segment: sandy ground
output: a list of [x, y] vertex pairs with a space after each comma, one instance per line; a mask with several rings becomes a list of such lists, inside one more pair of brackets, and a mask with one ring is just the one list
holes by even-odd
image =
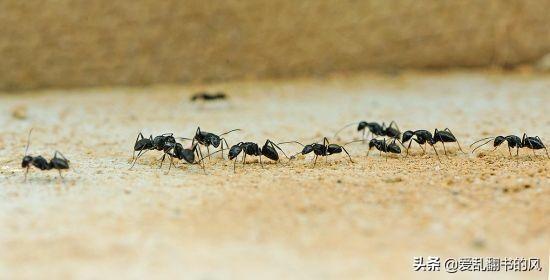
[[[0, 279], [72, 278], [187, 278], [210, 279], [243, 278], [290, 279], [365, 279], [442, 278], [547, 279], [550, 244], [550, 162], [540, 150], [535, 158], [529, 150], [521, 150], [519, 160], [510, 158], [504, 145], [496, 153], [461, 154], [450, 144], [450, 155], [438, 162], [432, 150], [423, 156], [417, 146], [409, 157], [395, 156], [386, 159], [373, 152], [366, 158], [367, 146], [358, 143], [347, 146], [355, 162], [351, 164], [343, 154], [319, 161], [313, 170], [310, 156], [290, 162], [269, 163], [262, 169], [256, 159], [251, 158], [246, 166], [238, 165], [234, 174], [231, 162], [215, 157], [207, 163], [207, 175], [196, 165], [177, 164], [168, 175], [157, 166], [160, 153], [147, 153], [132, 170], [128, 170], [133, 143], [138, 131], [155, 135], [167, 132], [190, 137], [199, 124], [205, 131], [220, 132], [238, 127], [245, 131], [228, 135], [230, 145], [242, 140], [261, 142], [268, 138], [276, 142], [291, 140], [315, 141], [324, 135], [331, 136], [338, 127], [356, 120], [397, 121], [402, 130], [450, 127], [466, 150], [471, 142], [483, 136], [530, 133], [550, 142], [550, 119], [546, 111], [550, 102], [550, 76], [461, 72], [440, 74], [407, 74], [396, 76], [371, 76], [335, 77], [328, 79], [226, 84], [186, 87], [167, 86], [133, 89], [126, 88], [36, 92], [18, 95], [0, 95]], [[411, 272], [414, 256], [467, 257], [542, 257], [543, 272], [481, 273]], [[57, 148], [71, 160], [71, 168], [62, 183], [56, 171], [31, 171], [25, 184], [20, 164], [29, 128], [34, 127], [30, 153], [50, 157]], [[231, 97], [228, 103], [190, 104], [187, 96], [201, 89], [225, 90]], [[340, 144], [360, 137], [352, 128], [343, 132]], [[289, 144], [284, 147], [291, 155], [300, 148]]]

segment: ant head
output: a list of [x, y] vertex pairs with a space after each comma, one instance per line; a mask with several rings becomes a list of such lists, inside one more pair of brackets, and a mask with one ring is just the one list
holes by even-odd
[[363, 130], [369, 125], [368, 122], [364, 121], [360, 121], [357, 128], [357, 131], [359, 131]]
[[413, 136], [414, 135], [413, 131], [407, 130], [409, 131], [405, 131], [402, 136], [402, 142], [406, 142], [410, 140]]
[[30, 166], [31, 162], [33, 161], [33, 157], [28, 155], [24, 156], [24, 157], [22, 161], [22, 168], [26, 168], [26, 167]]
[[235, 145], [231, 147], [228, 153], [229, 160], [231, 160], [235, 158], [241, 153], [242, 149], [243, 148], [241, 146], [242, 142], [240, 143]]
[[368, 146], [369, 144], [369, 150], [376, 146], [377, 144], [377, 139], [372, 139], [370, 140]]
[[219, 146], [221, 142], [221, 138], [219, 136], [215, 135], [212, 134], [210, 137], [210, 142], [212, 145], [212, 146], [216, 148], [219, 147]]
[[495, 137], [493, 146], [496, 147], [502, 144], [506, 139], [506, 138], [502, 136], [499, 136]]
[[309, 145], [305, 145], [302, 151], [303, 156], [304, 155], [310, 153], [314, 150], [313, 144], [307, 144]]

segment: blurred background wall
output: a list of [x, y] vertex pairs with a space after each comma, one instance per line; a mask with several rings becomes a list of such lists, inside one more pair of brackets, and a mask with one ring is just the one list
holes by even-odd
[[350, 72], [372, 69], [464, 67], [496, 65], [506, 66], [535, 60], [550, 51], [550, 0], [465, 0], [461, 1], [427, 0], [378, 1], [372, 0], [281, 0], [277, 1], [241, 0], [210, 1], [206, 0], [93, 0], [0, 0], [0, 90], [15, 90], [54, 87], [75, 87], [164, 83], [204, 82], [246, 78], [270, 78], [318, 75], [342, 71]]

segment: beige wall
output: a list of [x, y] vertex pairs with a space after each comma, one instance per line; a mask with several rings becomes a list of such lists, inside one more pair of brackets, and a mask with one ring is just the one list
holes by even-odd
[[317, 75], [337, 71], [354, 71], [372, 68], [417, 67], [482, 66], [492, 64], [512, 64], [531, 61], [550, 51], [550, 1], [505, 1], [477, 0], [452, 1], [434, 0], [416, 1], [362, 1], [282, 0], [278, 1], [136, 0], [1, 0], [0, 5], [0, 89], [7, 90], [50, 87], [73, 87], [103, 85], [135, 85], [168, 82], [211, 81], [250, 77], [275, 77], [301, 75]]

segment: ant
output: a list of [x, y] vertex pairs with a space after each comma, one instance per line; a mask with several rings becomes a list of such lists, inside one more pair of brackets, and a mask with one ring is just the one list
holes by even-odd
[[[225, 142], [226, 148], [230, 148], [227, 142], [222, 136], [230, 133], [235, 131], [239, 131], [242, 129], [234, 129], [223, 133], [218, 135], [208, 132], [201, 131], [199, 126], [196, 131], [195, 135], [192, 140], [192, 147], [195, 141], [204, 146], [206, 146], [207, 150], [208, 156], [210, 155], [209, 146], [213, 146], [215, 148], [219, 147], [221, 143], [222, 159], [223, 157], [224, 144]], [[181, 139], [190, 140], [192, 139], [186, 138], [179, 138]], [[200, 151], [200, 146], [199, 149]]]
[[471, 147], [475, 144], [481, 141], [487, 140], [486, 142], [478, 146], [472, 150], [472, 154], [473, 153], [479, 148], [489, 143], [489, 142], [493, 141], [493, 147], [494, 147], [493, 151], [497, 149], [502, 143], [506, 141], [508, 146], [510, 156], [512, 156], [511, 150], [512, 148], [516, 148], [516, 156], [519, 156], [519, 149], [523, 147], [523, 142], [521, 138], [515, 135], [510, 135], [506, 136], [503, 136], [489, 137], [478, 140], [471, 144], [470, 147]]
[[[133, 162], [130, 168], [131, 170], [139, 158], [149, 150], [153, 150], [164, 151], [163, 160], [166, 154], [176, 143], [173, 133], [167, 133], [157, 136], [154, 138], [150, 134], [149, 138], [145, 138], [141, 132], [137, 136], [134, 146], [133, 157], [132, 156]], [[137, 157], [135, 155], [135, 151], [139, 151]], [[161, 164], [162, 167], [162, 161]]]
[[[426, 145], [430, 139], [433, 139], [433, 136], [429, 131], [425, 130], [420, 130], [412, 131], [408, 130], [410, 131], [405, 131], [402, 136], [402, 143], [407, 143], [405, 142], [410, 141], [408, 146], [406, 149], [406, 156], [408, 156], [409, 150], [412, 143], [412, 141], [414, 141], [419, 144], [419, 145], [423, 151], [423, 155], [425, 152], [425, 148], [421, 145]], [[413, 136], [417, 136], [414, 139]]]
[[[57, 169], [59, 173], [61, 179], [63, 179], [61, 172], [62, 169], [69, 169], [69, 162], [61, 152], [55, 151], [54, 156], [49, 162], [42, 156], [32, 156], [27, 154], [30, 143], [30, 137], [32, 132], [32, 128], [29, 132], [28, 137], [27, 144], [24, 157], [21, 164], [22, 168], [26, 168], [24, 180], [26, 182], [27, 178], [27, 174], [31, 165], [41, 170], [46, 170]], [[61, 158], [57, 157], [59, 153]]]
[[[458, 141], [454, 135], [448, 127], [443, 130], [435, 129], [433, 136], [428, 130], [407, 131], [403, 133], [402, 144], [410, 140], [412, 141], [408, 144], [407, 153], [408, 156], [408, 150], [413, 140], [420, 145], [428, 143], [434, 150], [437, 156], [439, 161], [441, 162], [437, 151], [434, 146], [437, 142], [441, 142], [443, 146], [446, 157], [447, 155], [445, 144], [451, 142], [456, 142], [460, 151], [466, 153], [462, 150]], [[416, 136], [416, 139], [411, 137]], [[423, 148], [423, 149], [425, 153], [425, 149]]]
[[368, 133], [366, 136], [366, 129], [374, 136], [386, 136], [395, 139], [399, 140], [401, 134], [400, 130], [395, 121], [392, 121], [387, 128], [383, 121], [382, 125], [376, 122], [371, 122], [361, 121], [359, 122], [355, 122], [347, 125], [343, 127], [335, 133], [334, 137], [336, 137], [341, 131], [350, 126], [357, 124], [357, 131], [362, 131], [362, 137], [363, 143], [367, 137], [368, 139]]
[[212, 93], [204, 92], [198, 92], [191, 97], [191, 101], [194, 102], [200, 99], [206, 101], [211, 101], [220, 99], [223, 100], [227, 98], [227, 96], [225, 93], [221, 92]]
[[248, 142], [241, 142], [231, 147], [228, 153], [229, 160], [234, 160], [234, 171], [235, 173], [237, 157], [242, 151], [243, 155], [242, 160], [244, 166], [246, 158], [246, 155], [255, 156], [259, 156], [259, 160], [262, 167], [263, 168], [262, 158], [261, 160], [262, 155], [274, 161], [279, 161], [279, 155], [276, 149], [282, 152], [284, 156], [288, 159], [288, 157], [280, 147], [269, 139], [268, 138], [260, 150], [258, 143]]
[[[194, 143], [191, 148], [183, 148], [183, 145], [179, 143], [175, 143], [171, 149], [167, 150], [163, 157], [161, 162], [164, 161], [164, 157], [167, 153], [170, 158], [170, 164], [167, 174], [170, 170], [173, 163], [173, 158], [179, 159], [191, 164], [196, 164], [200, 163], [204, 173], [206, 174], [202, 154], [198, 148], [198, 143]], [[195, 156], [202, 158], [197, 161], [195, 160]]]
[[[390, 153], [400, 154], [401, 150], [399, 146], [395, 143], [397, 139], [394, 139], [391, 143], [387, 143], [385, 139], [381, 140], [375, 139], [371, 139], [369, 142], [369, 149], [367, 153], [367, 157], [369, 155], [370, 151], [373, 147], [380, 151], [380, 157], [383, 151], [385, 154]], [[386, 157], [386, 162], [387, 160], [387, 155]]]
[[[315, 143], [304, 145], [297, 141], [292, 141], [280, 143], [279, 144], [293, 143], [297, 143], [303, 147], [302, 151], [291, 157], [292, 160], [298, 154], [306, 155], [312, 152], [315, 154], [313, 168], [315, 166], [318, 156], [323, 156], [328, 157], [329, 155], [336, 154], [344, 152], [348, 155], [350, 162], [353, 163], [353, 161], [350, 155], [344, 146], [353, 142], [350, 142], [343, 145], [334, 144], [330, 144], [327, 138], [328, 137], [324, 137], [323, 144]], [[354, 143], [358, 141], [353, 141]], [[328, 158], [325, 159], [328, 160]]]

